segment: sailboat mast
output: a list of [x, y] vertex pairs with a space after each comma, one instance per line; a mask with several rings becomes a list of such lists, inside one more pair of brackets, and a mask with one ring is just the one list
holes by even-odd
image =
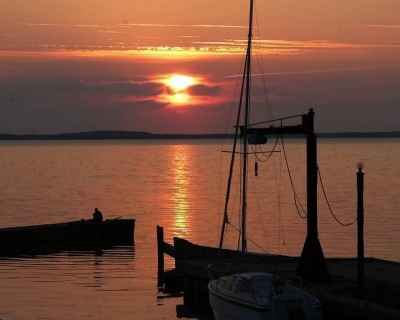
[[242, 260], [246, 251], [247, 251], [246, 234], [247, 192], [247, 170], [248, 150], [247, 131], [249, 124], [250, 97], [251, 57], [252, 34], [253, 16], [253, 4], [254, 0], [250, 0], [250, 7], [249, 26], [248, 41], [246, 59], [246, 85], [244, 123], [244, 132], [243, 136], [244, 140], [243, 161], [243, 170], [242, 193], [242, 256]]

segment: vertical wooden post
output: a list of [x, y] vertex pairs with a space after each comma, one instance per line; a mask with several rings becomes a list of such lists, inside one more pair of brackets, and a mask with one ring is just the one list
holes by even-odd
[[164, 236], [163, 227], [157, 226], [157, 238], [158, 258], [158, 275], [160, 278], [164, 272]]
[[357, 192], [358, 196], [357, 207], [357, 215], [358, 237], [357, 251], [358, 261], [358, 289], [362, 290], [365, 289], [364, 278], [364, 245], [363, 236], [364, 214], [363, 201], [364, 179], [364, 174], [362, 171], [363, 165], [361, 162], [357, 164], [358, 171], [359, 170], [356, 174], [357, 174]]
[[328, 283], [331, 281], [329, 271], [327, 266], [319, 239], [317, 225], [317, 182], [318, 178], [317, 155], [317, 139], [314, 130], [314, 113], [313, 109], [310, 109], [308, 115], [303, 117], [303, 123], [306, 127], [307, 141], [307, 236], [299, 262], [296, 274], [305, 279], [311, 282], [318, 283]]

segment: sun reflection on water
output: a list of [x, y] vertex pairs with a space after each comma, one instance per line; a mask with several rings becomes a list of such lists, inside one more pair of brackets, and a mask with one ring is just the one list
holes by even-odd
[[177, 233], [182, 234], [186, 234], [188, 228], [188, 224], [187, 217], [189, 207], [188, 200], [189, 191], [188, 190], [190, 182], [188, 178], [188, 169], [190, 166], [190, 159], [189, 155], [191, 146], [189, 145], [171, 145], [171, 151], [173, 159], [172, 166], [172, 172], [173, 176], [174, 184], [172, 199], [174, 214], [174, 224], [173, 226]]

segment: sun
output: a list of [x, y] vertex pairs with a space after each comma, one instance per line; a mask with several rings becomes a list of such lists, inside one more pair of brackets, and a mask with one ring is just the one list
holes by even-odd
[[176, 92], [181, 91], [186, 89], [190, 86], [194, 84], [194, 78], [184, 75], [174, 75], [167, 79], [167, 85]]
[[164, 85], [164, 91], [157, 97], [162, 101], [167, 103], [169, 107], [178, 107], [193, 106], [197, 101], [197, 97], [195, 91], [191, 87], [199, 84], [202, 79], [198, 77], [187, 75], [180, 73], [174, 73], [172, 74], [167, 74], [159, 78], [158, 77], [158, 81]]
[[189, 102], [191, 99], [192, 98], [188, 95], [183, 93], [177, 93], [170, 96], [170, 102], [176, 104], [181, 104]]

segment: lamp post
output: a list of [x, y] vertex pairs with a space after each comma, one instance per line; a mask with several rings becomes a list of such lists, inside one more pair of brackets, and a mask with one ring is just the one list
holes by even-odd
[[358, 263], [358, 289], [362, 290], [365, 289], [364, 278], [364, 243], [363, 236], [364, 214], [363, 201], [364, 179], [364, 174], [362, 170], [364, 166], [362, 162], [359, 162], [357, 165], [358, 170], [357, 175], [357, 192], [358, 196], [357, 203], [357, 215], [358, 237], [357, 251]]

